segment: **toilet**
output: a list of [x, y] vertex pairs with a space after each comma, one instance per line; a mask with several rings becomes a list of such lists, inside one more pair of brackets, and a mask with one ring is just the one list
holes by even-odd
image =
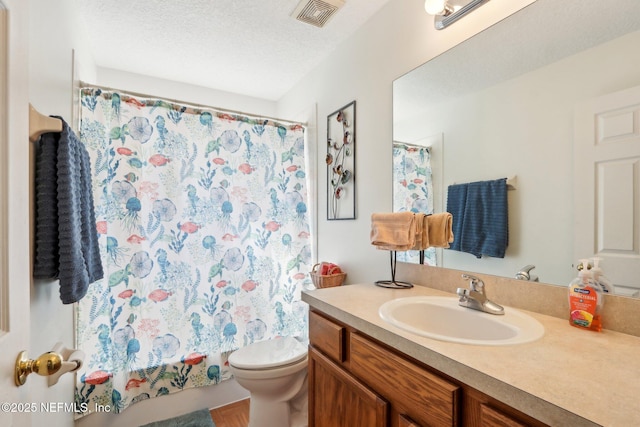
[[251, 344], [232, 353], [228, 358], [229, 368], [239, 385], [246, 389], [250, 392], [250, 414], [249, 427], [263, 427], [284, 426], [299, 427], [306, 426], [306, 414], [293, 413], [301, 407], [306, 409], [307, 387], [307, 346], [292, 337], [282, 337]]

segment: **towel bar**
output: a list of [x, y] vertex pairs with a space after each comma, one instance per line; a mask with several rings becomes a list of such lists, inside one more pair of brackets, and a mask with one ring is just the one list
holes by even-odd
[[[517, 175], [513, 175], [513, 176], [507, 178], [506, 180], [507, 190], [516, 190], [517, 188]], [[454, 182], [450, 185], [454, 185], [459, 184], [459, 183]]]
[[29, 103], [29, 140], [32, 142], [36, 142], [42, 134], [49, 132], [62, 132], [62, 122], [58, 119], [46, 116], [40, 113]]

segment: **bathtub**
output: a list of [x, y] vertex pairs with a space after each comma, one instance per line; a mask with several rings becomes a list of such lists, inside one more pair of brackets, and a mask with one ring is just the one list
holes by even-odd
[[75, 427], [108, 427], [137, 426], [152, 422], [166, 419], [204, 408], [211, 409], [226, 405], [249, 397], [249, 392], [239, 386], [233, 378], [218, 384], [207, 387], [191, 388], [180, 392], [143, 401], [132, 405], [119, 414], [107, 413], [93, 413], [75, 421]]

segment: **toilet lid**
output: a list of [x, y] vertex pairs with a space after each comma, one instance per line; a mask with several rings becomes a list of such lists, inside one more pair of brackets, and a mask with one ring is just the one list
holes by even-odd
[[242, 369], [267, 369], [281, 366], [296, 362], [307, 356], [307, 347], [292, 337], [282, 337], [251, 344], [232, 353], [229, 357], [228, 361], [230, 365]]

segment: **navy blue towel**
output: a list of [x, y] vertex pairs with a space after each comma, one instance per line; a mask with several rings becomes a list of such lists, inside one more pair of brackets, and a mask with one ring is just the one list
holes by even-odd
[[454, 241], [449, 248], [472, 254], [479, 258], [483, 255], [494, 257], [504, 258], [508, 242], [508, 211], [506, 178], [496, 180], [476, 182], [449, 186], [448, 193], [447, 211], [453, 215], [453, 225]]
[[93, 201], [89, 153], [66, 122], [58, 116], [64, 125], [61, 133], [54, 132], [43, 134], [36, 144], [36, 172], [35, 176], [36, 196], [36, 214], [34, 278], [41, 279], [60, 279], [60, 298], [64, 304], [77, 302], [85, 295], [90, 284], [102, 278], [104, 274], [100, 257]]

